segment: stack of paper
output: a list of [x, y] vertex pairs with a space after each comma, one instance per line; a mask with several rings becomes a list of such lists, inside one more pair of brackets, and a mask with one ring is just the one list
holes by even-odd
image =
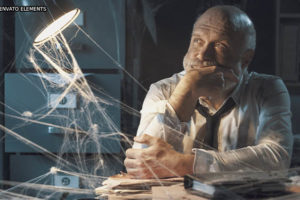
[[130, 195], [130, 198], [134, 194], [137, 200], [139, 195], [143, 199], [147, 199], [148, 196], [150, 200], [152, 196], [151, 189], [152, 186], [168, 186], [180, 183], [183, 183], [183, 177], [179, 177], [162, 179], [135, 179], [130, 177], [126, 174], [120, 174], [113, 176], [108, 178], [108, 179], [101, 184], [104, 185], [95, 189], [95, 193], [98, 195], [104, 196], [108, 196], [112, 195], [114, 196], [118, 196], [118, 195], [123, 197], [127, 195]]

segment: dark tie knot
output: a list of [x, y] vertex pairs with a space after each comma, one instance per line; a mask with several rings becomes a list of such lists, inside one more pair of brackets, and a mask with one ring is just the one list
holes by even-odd
[[[220, 120], [224, 115], [230, 111], [235, 107], [235, 103], [233, 99], [229, 98], [225, 103], [214, 115], [210, 115], [207, 108], [203, 106], [198, 102], [196, 106], [196, 108], [199, 112], [200, 114], [206, 118], [205, 131], [205, 136], [204, 143], [214, 148], [217, 148], [218, 146], [217, 136], [220, 122]], [[194, 142], [195, 149], [199, 145], [195, 145], [200, 142], [199, 141], [200, 134], [198, 134]]]

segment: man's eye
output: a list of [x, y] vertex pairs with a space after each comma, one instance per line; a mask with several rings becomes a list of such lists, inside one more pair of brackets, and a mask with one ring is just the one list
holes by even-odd
[[202, 43], [202, 40], [200, 39], [195, 38], [194, 40], [193, 38], [193, 43], [198, 45]]
[[216, 49], [225, 50], [226, 48], [226, 46], [224, 44], [220, 43], [215, 43], [215, 45], [214, 45]]

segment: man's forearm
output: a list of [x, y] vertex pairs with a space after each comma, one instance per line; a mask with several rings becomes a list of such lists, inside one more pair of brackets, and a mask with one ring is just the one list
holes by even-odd
[[194, 111], [196, 103], [198, 99], [198, 98], [194, 93], [192, 89], [189, 84], [188, 84], [183, 80], [179, 82], [179, 83], [176, 87], [173, 93], [168, 101], [171, 106], [172, 106], [178, 117], [180, 121], [185, 122], [189, 121]]
[[179, 164], [177, 168], [177, 173], [181, 176], [183, 176], [187, 174], [193, 174], [194, 157], [196, 155], [192, 154], [182, 154], [182, 158], [180, 163], [179, 161]]
[[289, 156], [285, 149], [279, 145], [271, 144], [262, 144], [254, 146], [250, 146], [234, 150], [223, 152], [208, 151], [200, 149], [197, 149], [195, 153], [195, 169], [194, 173], [198, 174], [210, 172], [235, 171], [238, 170], [247, 171], [251, 170], [256, 171], [280, 170], [285, 169], [289, 166]]

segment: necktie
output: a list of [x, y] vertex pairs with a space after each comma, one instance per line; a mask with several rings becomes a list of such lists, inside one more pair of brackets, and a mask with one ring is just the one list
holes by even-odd
[[[230, 97], [226, 102], [214, 115], [210, 115], [207, 108], [203, 106], [198, 102], [197, 103], [196, 108], [200, 114], [206, 118], [204, 144], [206, 144], [213, 148], [217, 148], [218, 146], [218, 130], [220, 122], [220, 119], [227, 113], [234, 108], [235, 104], [234, 100]], [[195, 139], [194, 144], [194, 148], [198, 148], [196, 147], [199, 146], [200, 137], [199, 139], [200, 134], [198, 134]]]

